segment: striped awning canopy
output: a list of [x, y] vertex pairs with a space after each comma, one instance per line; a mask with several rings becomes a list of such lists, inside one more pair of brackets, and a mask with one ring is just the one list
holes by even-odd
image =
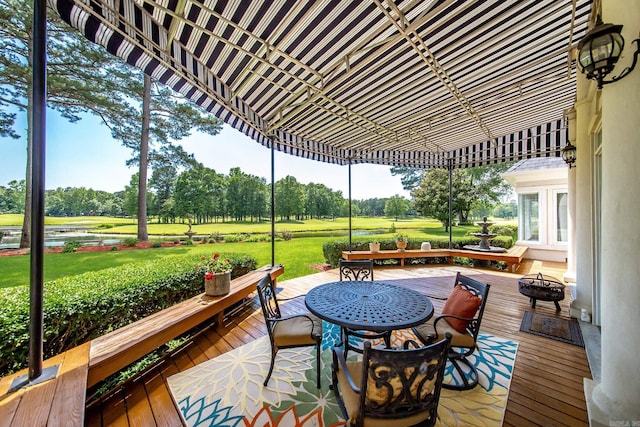
[[532, 157], [557, 156], [566, 142], [565, 110], [572, 107], [575, 96], [575, 62], [572, 50], [586, 31], [591, 12], [591, 0], [484, 1], [418, 0], [293, 1], [203, 0], [47, 0], [62, 18], [98, 44], [184, 95], [260, 143], [291, 154], [332, 163], [368, 163], [427, 168], [447, 165], [468, 166]]

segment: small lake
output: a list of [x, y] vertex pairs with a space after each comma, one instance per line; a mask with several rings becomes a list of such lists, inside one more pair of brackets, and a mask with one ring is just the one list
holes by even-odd
[[[112, 245], [120, 243], [129, 236], [119, 235], [97, 234], [87, 232], [86, 229], [76, 228], [47, 227], [45, 229], [45, 247], [59, 247], [64, 246], [65, 242], [72, 241], [79, 241], [84, 245]], [[3, 227], [4, 234], [0, 243], [0, 249], [14, 249], [19, 247], [21, 235], [21, 228], [17, 227]]]
[[[45, 229], [45, 247], [60, 247], [64, 246], [65, 242], [74, 241], [79, 241], [84, 246], [113, 245], [119, 244], [129, 237], [137, 237], [133, 235], [107, 234], [101, 234], [92, 233], [83, 228], [46, 226]], [[3, 227], [4, 234], [0, 243], [0, 249], [17, 249], [19, 246], [21, 231], [21, 227]], [[326, 231], [316, 231], [294, 232], [294, 237], [348, 237], [349, 233], [348, 230], [328, 230]], [[375, 235], [388, 232], [385, 230], [359, 230], [353, 231], [352, 236], [362, 236]], [[150, 235], [149, 239], [160, 238], [170, 238], [174, 236], [158, 236]], [[196, 234], [195, 238], [202, 237]], [[184, 236], [175, 236], [180, 238], [184, 238]]]

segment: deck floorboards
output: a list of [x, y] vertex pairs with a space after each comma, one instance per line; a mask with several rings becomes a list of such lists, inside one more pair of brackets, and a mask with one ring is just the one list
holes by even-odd
[[[481, 330], [519, 343], [503, 426], [589, 426], [583, 388], [583, 378], [592, 378], [584, 349], [519, 331], [522, 316], [525, 310], [532, 310], [527, 298], [517, 292], [517, 279], [524, 274], [542, 272], [562, 278], [564, 264], [534, 262], [525, 260], [516, 274], [496, 272], [492, 270], [467, 268], [456, 266], [375, 268], [375, 280], [409, 279], [405, 285], [435, 297], [447, 297], [456, 271], [471, 275], [492, 285]], [[266, 334], [257, 296], [251, 303], [239, 309], [219, 327], [206, 328], [190, 343], [140, 378], [129, 382], [106, 397], [103, 402], [94, 403], [86, 412], [87, 425], [131, 426], [146, 425], [171, 426], [179, 424], [180, 417], [167, 387], [166, 379], [173, 374], [250, 342]], [[281, 282], [277, 285], [282, 288], [281, 298], [305, 294], [310, 288], [329, 281], [338, 280], [337, 269]], [[304, 298], [295, 298], [284, 303], [283, 311], [292, 312], [304, 309]], [[540, 301], [534, 311], [549, 314], [556, 314], [553, 303]], [[568, 317], [569, 291], [561, 305], [562, 310], [559, 315]], [[433, 299], [437, 314], [445, 301]]]

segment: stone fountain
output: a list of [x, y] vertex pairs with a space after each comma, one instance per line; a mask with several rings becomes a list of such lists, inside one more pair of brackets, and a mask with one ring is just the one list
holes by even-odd
[[184, 233], [190, 240], [196, 234], [197, 234], [196, 232], [192, 231], [192, 221], [191, 217], [188, 217], [188, 231], [184, 232]]
[[497, 234], [492, 234], [488, 232], [488, 227], [494, 223], [488, 222], [485, 216], [482, 222], [478, 222], [477, 225], [482, 226], [482, 229], [480, 233], [471, 233], [469, 234], [480, 238], [480, 242], [479, 245], [465, 245], [463, 249], [486, 252], [492, 252], [499, 253], [506, 252], [506, 249], [499, 247], [494, 247], [489, 245], [489, 239], [497, 236]]

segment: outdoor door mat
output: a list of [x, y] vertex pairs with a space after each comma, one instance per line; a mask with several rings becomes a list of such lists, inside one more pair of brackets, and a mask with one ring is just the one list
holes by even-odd
[[555, 340], [579, 346], [584, 348], [584, 344], [578, 321], [573, 318], [569, 319], [537, 313], [525, 310], [522, 321], [520, 331], [546, 337]]

